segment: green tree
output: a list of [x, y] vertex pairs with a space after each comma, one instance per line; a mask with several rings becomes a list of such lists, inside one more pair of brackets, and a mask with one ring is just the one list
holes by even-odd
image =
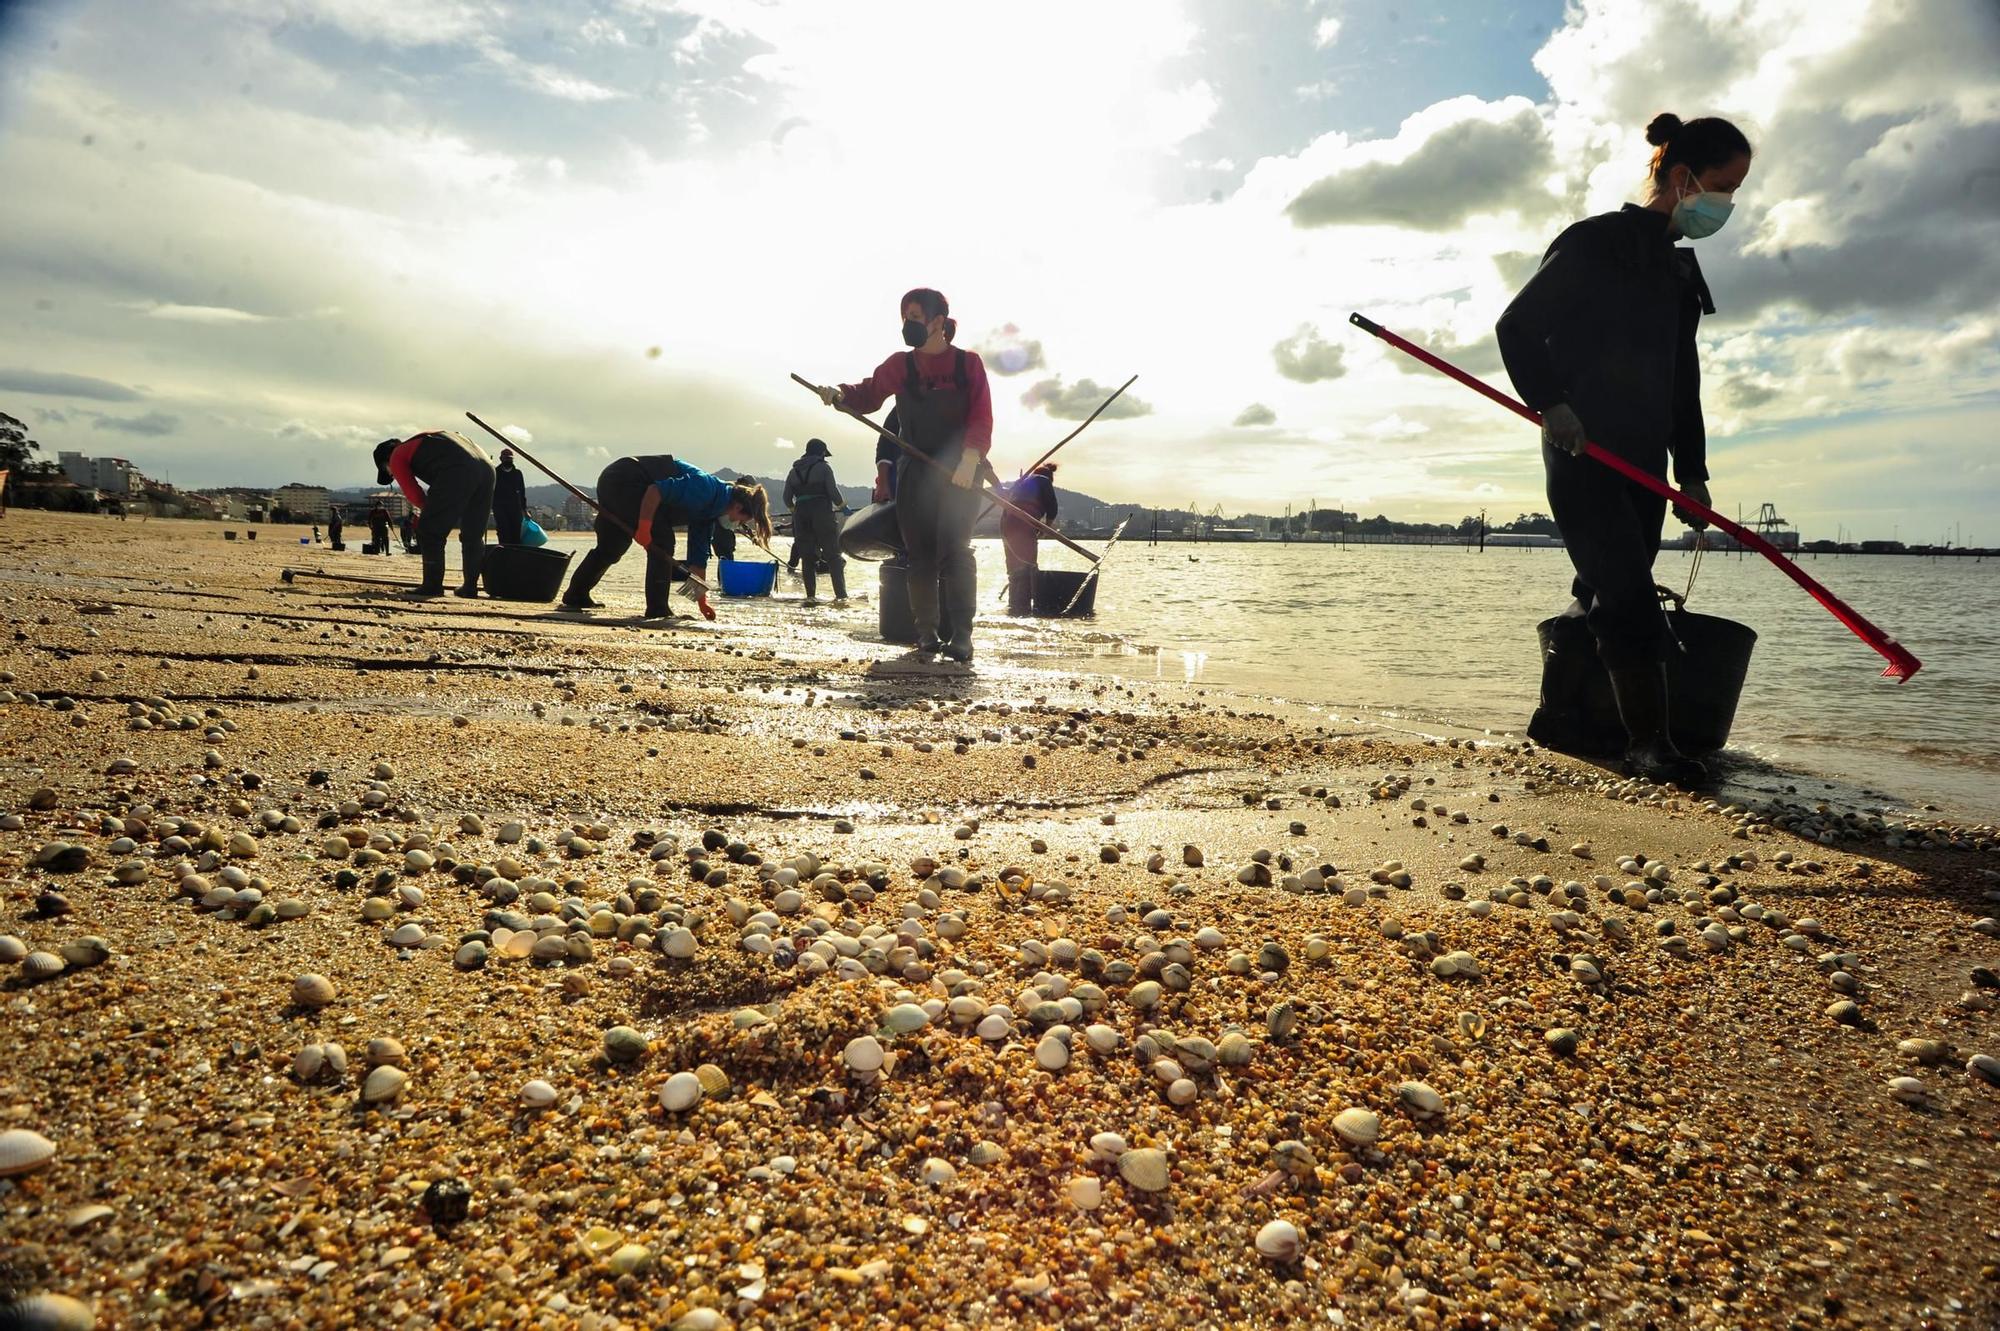
[[41, 448], [38, 442], [27, 437], [28, 428], [22, 421], [0, 411], [0, 470], [17, 470], [26, 468], [34, 459], [32, 455]]

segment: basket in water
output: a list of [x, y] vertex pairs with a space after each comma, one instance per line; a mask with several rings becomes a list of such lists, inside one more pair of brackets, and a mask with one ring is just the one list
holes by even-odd
[[723, 595], [733, 597], [761, 597], [770, 595], [774, 587], [777, 566], [774, 562], [757, 560], [749, 561], [723, 559], [718, 564], [719, 589]]
[[1033, 590], [1033, 610], [1035, 615], [1043, 617], [1088, 617], [1094, 615], [1094, 604], [1099, 578], [1092, 572], [1037, 569]]
[[[1623, 753], [1628, 741], [1607, 674], [1580, 606], [1537, 625], [1543, 666], [1540, 702], [1527, 728], [1527, 736], [1550, 749], [1596, 758]], [[1669, 702], [1669, 731], [1676, 746], [1690, 755], [1716, 751], [1726, 746], [1757, 635], [1745, 625], [1718, 617], [1692, 613], [1677, 604], [1665, 617], [1684, 651], [1669, 646], [1666, 661]]]
[[571, 554], [567, 551], [517, 545], [487, 546], [481, 558], [479, 570], [486, 595], [493, 599], [520, 602], [546, 603], [554, 600], [560, 590]]

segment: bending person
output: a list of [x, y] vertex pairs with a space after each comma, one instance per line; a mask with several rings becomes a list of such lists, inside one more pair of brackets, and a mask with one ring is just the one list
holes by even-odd
[[[1039, 528], [1012, 512], [1002, 510], [1001, 532], [1006, 561], [1010, 616], [1024, 616], [1032, 613], [1035, 584], [1038, 572]], [[1008, 497], [1013, 504], [1031, 516], [1052, 524], [1057, 516], [1058, 504], [1053, 479], [1058, 464], [1045, 461], [1008, 488]]]
[[803, 566], [806, 605], [818, 605], [816, 593], [818, 567], [824, 562], [830, 572], [836, 605], [847, 604], [844, 559], [839, 547], [840, 525], [835, 513], [842, 500], [829, 459], [829, 447], [816, 437], [808, 441], [804, 454], [795, 462], [785, 482], [784, 499], [791, 511], [795, 539], [793, 559]]
[[[728, 483], [668, 454], [614, 459], [599, 475], [597, 486], [596, 544], [584, 557], [561, 601], [564, 607], [574, 610], [600, 608], [590, 595], [607, 570], [622, 558], [636, 539], [647, 552], [645, 618], [672, 618], [670, 599], [675, 572], [673, 528], [685, 525], [688, 535], [686, 570], [705, 582], [714, 526], [720, 521], [754, 532], [761, 543], [768, 544], [771, 530], [768, 498], [762, 486], [746, 482]], [[704, 589], [697, 602], [705, 619], [717, 617]]]
[[422, 556], [422, 579], [415, 596], [437, 596], [444, 592], [445, 544], [451, 530], [459, 530], [463, 580], [455, 595], [476, 597], [484, 540], [490, 517], [494, 485], [494, 467], [481, 448], [464, 437], [449, 431], [429, 431], [399, 441], [392, 439], [378, 443], [374, 452], [379, 484], [397, 483], [420, 517], [417, 524], [417, 547]]
[[927, 660], [939, 653], [969, 665], [973, 656], [971, 633], [976, 604], [976, 568], [970, 544], [978, 513], [978, 481], [991, 445], [992, 405], [985, 369], [978, 355], [950, 345], [956, 326], [945, 297], [933, 289], [909, 291], [900, 302], [906, 351], [891, 354], [865, 382], [821, 390], [824, 401], [866, 414], [895, 397], [900, 436], [931, 461], [903, 455], [896, 460], [893, 482], [899, 528], [909, 560], [907, 586], [917, 640], [916, 657]]
[[[1664, 479], [1670, 454], [1677, 486], [1706, 506], [1709, 498], [1696, 340], [1697, 321], [1715, 308], [1693, 253], [1673, 241], [1709, 236], [1721, 227], [1752, 162], [1749, 142], [1729, 121], [1711, 117], [1685, 122], [1663, 113], [1646, 128], [1652, 153], [1648, 201], [1577, 222], [1554, 240], [1540, 267], [1503, 314], [1495, 330], [1509, 376], [1523, 401], [1543, 415], [1542, 440], [1548, 499], [1576, 574], [1572, 586], [1607, 668], [1629, 741], [1626, 770], [1655, 780], [1691, 783], [1706, 777], [1704, 766], [1679, 752], [1669, 733], [1665, 655], [1672, 643], [1651, 570], [1661, 537], [1666, 501], [1582, 454], [1587, 439]], [[1684, 513], [1681, 520], [1698, 530], [1707, 524]]]

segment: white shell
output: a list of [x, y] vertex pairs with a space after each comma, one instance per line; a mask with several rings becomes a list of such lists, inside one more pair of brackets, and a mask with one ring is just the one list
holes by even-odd
[[702, 1098], [703, 1090], [700, 1081], [693, 1072], [681, 1071], [670, 1076], [662, 1088], [660, 1098], [662, 1106], [670, 1112], [680, 1112], [691, 1108]]
[[1143, 1192], [1159, 1192], [1167, 1189], [1170, 1179], [1170, 1165], [1166, 1152], [1151, 1148], [1140, 1148], [1126, 1151], [1117, 1159], [1120, 1177], [1130, 1186]]
[[323, 1008], [335, 1000], [335, 988], [331, 981], [322, 975], [308, 973], [300, 976], [295, 980], [292, 991], [293, 1000], [300, 1006], [314, 1009]]
[[534, 1079], [525, 1083], [521, 1089], [521, 1101], [525, 1107], [534, 1110], [546, 1109], [555, 1103], [557, 1096], [557, 1091], [548, 1081], [540, 1079]]
[[884, 1017], [884, 1028], [893, 1034], [907, 1034], [930, 1024], [930, 1016], [923, 1007], [912, 1003], [902, 1003], [890, 1008]]
[[1070, 1059], [1070, 1053], [1068, 1045], [1052, 1034], [1043, 1037], [1036, 1047], [1035, 1054], [1037, 1064], [1045, 1070], [1058, 1071], [1065, 1068]]
[[872, 1036], [860, 1036], [850, 1041], [845, 1049], [844, 1057], [849, 1069], [861, 1073], [873, 1073], [880, 1070], [885, 1060], [885, 1053], [880, 1043]]
[[1902, 1103], [1918, 1105], [1927, 1103], [1930, 1097], [1929, 1088], [1918, 1078], [1907, 1076], [1900, 1076], [1889, 1079], [1887, 1084], [1891, 1097]]
[[421, 925], [412, 922], [402, 925], [392, 932], [388, 940], [391, 945], [400, 948], [412, 948], [422, 944], [426, 936], [425, 931]]
[[1080, 1210], [1087, 1211], [1096, 1209], [1102, 1202], [1102, 1188], [1099, 1179], [1089, 1176], [1078, 1176], [1070, 1180], [1066, 1187], [1067, 1198], [1073, 1206]]
[[389, 1064], [384, 1064], [373, 1069], [364, 1082], [362, 1096], [364, 1102], [372, 1104], [392, 1102], [400, 1096], [408, 1081], [408, 1074], [401, 1069]]
[[981, 1019], [976, 1028], [976, 1033], [981, 1039], [996, 1043], [1007, 1038], [1012, 1034], [1012, 1023], [1000, 1013], [990, 1013]]
[[2000, 1058], [1987, 1054], [1976, 1054], [1969, 1057], [1966, 1067], [1969, 1073], [1995, 1085], [2000, 1085]]
[[1255, 1238], [1255, 1246], [1260, 1255], [1277, 1262], [1290, 1262], [1296, 1258], [1302, 1243], [1302, 1238], [1296, 1226], [1286, 1220], [1273, 1220], [1261, 1227]]
[[51, 1293], [38, 1293], [10, 1303], [0, 1304], [0, 1325], [12, 1331], [92, 1331], [96, 1320], [91, 1307], [69, 1296]]
[[1122, 1040], [1120, 1033], [1114, 1028], [1103, 1024], [1092, 1024], [1086, 1028], [1084, 1033], [1086, 1041], [1091, 1049], [1098, 1054], [1110, 1054], [1118, 1048]]
[[1173, 1081], [1166, 1087], [1166, 1097], [1169, 1102], [1177, 1106], [1185, 1106], [1198, 1098], [1199, 1090], [1195, 1082], [1184, 1077]]
[[1380, 1134], [1380, 1118], [1371, 1111], [1355, 1107], [1351, 1107], [1340, 1112], [1333, 1121], [1333, 1126], [1337, 1134], [1350, 1145], [1363, 1146], [1374, 1144]]
[[1089, 1144], [1093, 1157], [1105, 1161], [1115, 1161], [1130, 1149], [1126, 1140], [1121, 1134], [1110, 1132], [1104, 1132], [1092, 1135]]
[[0, 963], [11, 964], [20, 963], [30, 951], [22, 940], [12, 935], [0, 935]]
[[1426, 1120], [1436, 1117], [1444, 1111], [1445, 1101], [1435, 1089], [1422, 1081], [1403, 1082], [1398, 1088], [1398, 1096], [1404, 1108], [1415, 1118]]
[[697, 941], [693, 933], [685, 927], [675, 927], [662, 935], [660, 946], [663, 953], [670, 958], [686, 960], [693, 957], [697, 950]]
[[27, 954], [22, 964], [24, 972], [31, 980], [44, 980], [61, 973], [65, 968], [65, 963], [59, 955], [47, 951], [37, 950]]
[[53, 1142], [37, 1133], [26, 1129], [10, 1129], [0, 1133], [0, 1177], [9, 1177], [27, 1173], [46, 1165], [54, 1157], [56, 1148]]

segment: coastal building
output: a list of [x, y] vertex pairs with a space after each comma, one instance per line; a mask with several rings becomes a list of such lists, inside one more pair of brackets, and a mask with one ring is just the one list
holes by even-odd
[[289, 513], [295, 521], [325, 522], [330, 512], [331, 506], [327, 487], [295, 483], [280, 486], [271, 496], [273, 510]]
[[109, 496], [121, 496], [138, 493], [144, 483], [144, 478], [135, 466], [125, 459], [112, 457], [91, 457], [75, 451], [63, 451], [58, 453], [58, 462], [65, 476], [78, 487], [97, 490]]

